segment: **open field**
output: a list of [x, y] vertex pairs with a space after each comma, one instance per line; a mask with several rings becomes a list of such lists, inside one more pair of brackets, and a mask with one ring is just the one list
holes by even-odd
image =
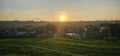
[[0, 0], [0, 56], [120, 56], [120, 0]]
[[103, 40], [79, 40], [64, 38], [57, 38], [53, 37], [55, 38], [29, 38], [19, 39], [21, 38], [17, 39], [18, 38], [14, 39], [0, 39], [0, 56], [89, 56], [87, 55], [94, 56], [119, 56], [120, 54], [120, 41], [114, 42], [107, 42]]

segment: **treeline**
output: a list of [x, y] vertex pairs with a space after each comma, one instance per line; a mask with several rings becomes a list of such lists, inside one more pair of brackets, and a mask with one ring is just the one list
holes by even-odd
[[75, 22], [49, 22], [43, 21], [39, 22], [29, 21], [0, 21], [0, 37], [2, 38], [9, 37], [7, 38], [12, 37], [54, 37], [59, 36], [71, 38], [72, 36], [72, 38], [79, 37], [77, 38], [82, 38], [82, 37], [86, 39], [86, 38], [91, 39], [95, 39], [93, 38], [99, 39], [103, 39], [107, 37], [113, 37], [119, 39], [120, 39], [120, 21], [91, 21], [83, 22], [85, 21]]

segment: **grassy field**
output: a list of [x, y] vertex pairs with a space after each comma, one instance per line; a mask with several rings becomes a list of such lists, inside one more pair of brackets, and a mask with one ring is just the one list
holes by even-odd
[[73, 39], [61, 38], [57, 38], [53, 37], [55, 38], [29, 38], [19, 39], [21, 38], [17, 39], [0, 39], [0, 56], [119, 56], [120, 54], [120, 41], [116, 42], [108, 42], [101, 40], [77, 40]]

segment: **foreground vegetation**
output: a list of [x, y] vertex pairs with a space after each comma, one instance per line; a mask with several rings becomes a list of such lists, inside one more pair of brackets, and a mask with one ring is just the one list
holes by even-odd
[[56, 37], [52, 38], [26, 38], [22, 39], [22, 38], [17, 39], [19, 38], [14, 39], [16, 38], [12, 39], [0, 39], [0, 56], [119, 56], [120, 54], [120, 41], [114, 42], [107, 42], [103, 40], [91, 40], [71, 39], [65, 38]]

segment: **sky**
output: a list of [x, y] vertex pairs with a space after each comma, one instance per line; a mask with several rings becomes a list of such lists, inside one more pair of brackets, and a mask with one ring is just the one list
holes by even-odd
[[120, 20], [120, 0], [0, 0], [0, 20], [19, 20], [24, 21], [28, 20], [43, 21], [60, 21], [60, 17], [65, 17], [66, 21], [85, 21], [102, 20]]

